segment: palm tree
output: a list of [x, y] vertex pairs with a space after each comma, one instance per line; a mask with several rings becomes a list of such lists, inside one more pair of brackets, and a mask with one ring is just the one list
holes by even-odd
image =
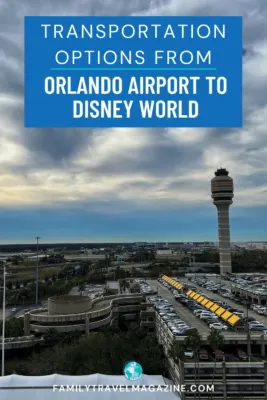
[[128, 280], [124, 279], [120, 279], [119, 281], [120, 293], [122, 293], [126, 291], [126, 289], [130, 287], [130, 282], [129, 284]]
[[124, 289], [124, 280], [120, 279], [119, 281], [119, 285], [120, 293], [122, 293]]
[[177, 365], [179, 362], [179, 360], [184, 361], [185, 357], [184, 353], [185, 351], [185, 347], [183, 344], [179, 344], [181, 343], [175, 341], [171, 346], [168, 352], [168, 356], [173, 359], [173, 360]]
[[130, 288], [130, 284], [129, 280], [125, 279], [125, 291]]
[[[214, 351], [214, 352], [219, 349], [223, 347], [225, 342], [224, 337], [221, 333], [220, 331], [212, 329], [210, 333], [207, 338], [207, 341]], [[215, 355], [215, 363], [213, 373], [212, 382], [212, 386], [214, 383], [215, 376], [216, 370], [216, 365], [217, 361], [216, 352]]]
[[84, 282], [81, 282], [79, 285], [79, 290], [81, 297], [83, 294], [84, 289], [85, 291], [85, 286]]
[[[197, 330], [193, 330], [195, 331], [190, 332], [186, 338], [184, 342], [185, 347], [192, 350], [194, 354], [194, 362], [195, 380], [195, 384], [196, 386], [197, 379], [197, 375], [199, 378], [198, 370], [199, 372], [199, 352], [201, 345], [202, 341], [202, 337], [201, 336]], [[196, 394], [194, 391], [194, 399]]]

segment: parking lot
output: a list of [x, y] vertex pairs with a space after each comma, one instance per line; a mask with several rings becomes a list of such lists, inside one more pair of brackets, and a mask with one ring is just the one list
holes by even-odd
[[[200, 292], [214, 299], [214, 300], [218, 300], [226, 302], [228, 304], [233, 307], [241, 310], [244, 311], [244, 312], [246, 316], [246, 307], [243, 305], [232, 300], [228, 298], [226, 298], [217, 293], [214, 293], [208, 290], [201, 286], [198, 286], [194, 283], [195, 284], [193, 285], [198, 287], [198, 292]], [[265, 325], [267, 325], [267, 316], [257, 314], [257, 313], [249, 308], [248, 311], [248, 315], [249, 317], [253, 317], [260, 322], [261, 322]], [[181, 282], [183, 282], [189, 286], [191, 284], [189, 280], [185, 278], [182, 278]]]
[[[168, 325], [170, 330], [176, 330], [175, 323], [170, 322], [175, 320], [175, 318], [172, 320], [171, 314], [167, 314], [173, 311], [169, 310], [162, 310], [165, 306], [156, 299], [160, 297], [165, 300], [174, 308], [173, 312], [177, 312], [179, 319], [184, 321], [189, 327], [196, 328], [202, 337], [207, 335], [211, 332], [206, 323], [195, 316], [190, 308], [181, 304], [178, 300], [177, 302], [172, 292], [165, 287], [159, 282], [149, 280], [147, 282], [153, 291], [157, 292], [157, 296], [151, 297], [151, 302], [158, 305], [155, 306], [162, 319], [164, 324]], [[245, 361], [249, 358], [246, 351], [247, 347], [244, 343], [236, 345], [236, 344], [229, 342], [223, 346], [223, 350], [218, 350], [225, 361], [232, 362]], [[206, 351], [207, 358], [203, 361], [214, 361], [214, 350], [207, 344], [202, 343], [201, 352]], [[254, 346], [253, 351], [250, 356], [250, 361], [259, 361], [263, 359], [260, 354], [259, 349]], [[225, 338], [230, 337], [231, 332], [220, 331]], [[189, 357], [185, 351], [186, 358], [192, 358], [192, 353]], [[172, 333], [175, 335], [183, 335], [183, 333]]]
[[158, 294], [164, 299], [168, 300], [169, 303], [172, 304], [175, 309], [182, 319], [189, 325], [195, 328], [199, 331], [200, 334], [209, 334], [210, 330], [203, 320], [202, 321], [193, 314], [191, 310], [177, 302], [171, 292], [157, 281], [153, 280], [149, 280], [148, 283], [152, 289], [154, 289], [156, 292], [158, 287]]
[[[104, 291], [104, 285], [98, 284], [92, 284], [88, 285], [85, 285], [85, 286], [82, 292], [83, 296], [87, 296], [92, 298], [93, 299], [97, 297], [101, 297], [103, 295]], [[80, 291], [79, 287], [75, 287], [73, 288], [72, 288], [69, 294], [72, 295], [77, 296], [81, 295], [81, 291]]]
[[[182, 319], [189, 325], [197, 329], [201, 335], [209, 334], [210, 330], [209, 326], [202, 320], [195, 315], [194, 314], [191, 309], [177, 301], [176, 300], [171, 291], [170, 291], [159, 282], [154, 281], [150, 280], [149, 285], [163, 298], [169, 301], [173, 306]], [[205, 289], [203, 286], [199, 286], [194, 282], [193, 286], [197, 287], [195, 291], [213, 299], [215, 302], [220, 300], [226, 302], [230, 306], [244, 312], [246, 317], [246, 308], [230, 299], [224, 297], [217, 293], [214, 293], [209, 290]], [[263, 324], [267, 326], [267, 316], [258, 315], [255, 311], [249, 309], [248, 312], [249, 317], [254, 317], [258, 322]], [[230, 338], [232, 335], [231, 329], [226, 331], [221, 331], [221, 334], [226, 338]], [[185, 286], [188, 285], [188, 287], [192, 286], [191, 282], [185, 278], [179, 279]], [[244, 332], [235, 332], [235, 335], [243, 335], [246, 331], [246, 327]]]

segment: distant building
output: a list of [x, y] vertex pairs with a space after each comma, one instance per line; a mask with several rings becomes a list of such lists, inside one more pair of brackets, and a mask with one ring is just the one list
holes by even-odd
[[174, 254], [173, 253], [173, 251], [169, 249], [167, 249], [163, 250], [165, 249], [161, 249], [156, 251], [157, 255], [162, 255], [160, 256], [166, 255], [166, 256]]

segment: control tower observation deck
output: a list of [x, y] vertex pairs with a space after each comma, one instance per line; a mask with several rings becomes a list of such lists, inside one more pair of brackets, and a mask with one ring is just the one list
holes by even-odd
[[232, 273], [231, 257], [230, 234], [229, 211], [230, 206], [233, 202], [232, 200], [234, 195], [233, 179], [229, 176], [229, 172], [223, 168], [219, 168], [215, 173], [215, 177], [211, 181], [211, 196], [213, 200], [213, 204], [217, 207], [218, 219], [219, 246], [220, 260], [220, 274]]

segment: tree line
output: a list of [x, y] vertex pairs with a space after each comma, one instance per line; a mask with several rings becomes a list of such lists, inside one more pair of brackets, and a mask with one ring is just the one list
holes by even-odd
[[114, 375], [122, 375], [124, 365], [130, 360], [134, 360], [138, 362], [142, 365], [144, 373], [152, 375], [168, 375], [165, 357], [162, 347], [158, 344], [156, 336], [145, 332], [138, 328], [124, 332], [112, 328], [102, 332], [91, 332], [88, 338], [80, 337], [74, 334], [65, 336], [56, 334], [57, 332], [47, 333], [47, 339], [52, 347], [46, 349], [36, 350], [28, 359], [12, 360], [7, 360], [6, 367], [6, 374], [15, 373], [25, 375], [46, 375], [55, 373], [69, 375], [87, 375], [95, 373]]

